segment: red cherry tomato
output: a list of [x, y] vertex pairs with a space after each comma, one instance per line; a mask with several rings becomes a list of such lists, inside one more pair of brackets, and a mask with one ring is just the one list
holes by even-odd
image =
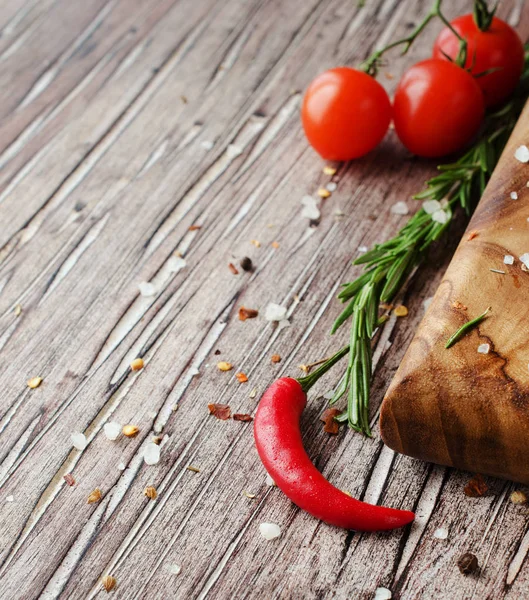
[[[451, 23], [454, 28], [468, 43], [465, 68], [470, 69], [475, 76], [492, 69], [496, 71], [475, 79], [485, 95], [486, 106], [494, 106], [505, 100], [511, 95], [519, 80], [522, 72], [524, 61], [524, 48], [521, 39], [512, 27], [498, 18], [494, 17], [488, 31], [481, 31], [476, 24], [472, 14], [457, 17]], [[433, 58], [446, 59], [443, 53], [455, 60], [459, 50], [459, 41], [449, 28], [445, 27], [439, 35], [434, 45]]]
[[374, 78], [361, 71], [345, 67], [340, 67], [325, 72], [316, 77], [307, 89], [302, 106], [302, 123], [309, 143], [326, 160], [345, 161], [360, 157], [375, 148], [387, 132], [391, 118], [391, 103], [385, 90]]
[[407, 149], [417, 155], [425, 157], [437, 157], [452, 153], [461, 149], [469, 143], [478, 131], [484, 116], [484, 102], [481, 90], [473, 77], [467, 72], [453, 63], [444, 60], [428, 59], [413, 66], [405, 73], [396, 90], [393, 108], [395, 128], [398, 136]]

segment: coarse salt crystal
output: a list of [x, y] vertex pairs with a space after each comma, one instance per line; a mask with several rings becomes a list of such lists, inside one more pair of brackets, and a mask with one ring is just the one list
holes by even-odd
[[518, 199], [518, 195], [517, 192], [514, 191], [510, 193], [510, 197], [512, 200], [516, 200]]
[[119, 423], [115, 422], [109, 422], [105, 424], [103, 428], [105, 436], [110, 440], [113, 441], [115, 440], [121, 435], [122, 427]]
[[509, 265], [513, 265], [514, 263], [514, 257], [511, 255], [505, 255], [503, 260], [504, 264]]
[[166, 571], [171, 574], [174, 575], [179, 575], [181, 571], [181, 569], [180, 565], [175, 564], [171, 564], [166, 566]]
[[423, 304], [424, 310], [427, 310], [430, 306], [433, 300], [433, 297], [429, 297], [423, 301]]
[[446, 211], [442, 210], [438, 210], [432, 214], [432, 220], [441, 224], [443, 224], [447, 223], [450, 219], [450, 217]]
[[329, 390], [323, 394], [323, 398], [327, 400], [331, 400], [333, 397], [335, 392], [333, 391], [335, 390]]
[[6, 502], [13, 502], [14, 500], [14, 496], [12, 495], [8, 495], [5, 499]]
[[177, 272], [183, 268], [187, 265], [186, 261], [182, 257], [176, 256], [171, 256], [167, 262], [167, 266], [169, 271], [173, 273]]
[[196, 367], [192, 367], [189, 369], [189, 373], [192, 377], [193, 376], [199, 375], [200, 372], [198, 368]]
[[392, 596], [392, 594], [390, 590], [386, 588], [382, 587], [380, 587], [376, 589], [374, 599], [372, 600], [391, 600]]
[[158, 463], [160, 459], [160, 446], [151, 442], [146, 445], [143, 455], [144, 460], [147, 465], [154, 465]]
[[232, 159], [237, 157], [241, 155], [243, 151], [243, 149], [238, 146], [233, 144], [229, 144], [226, 150], [226, 154], [229, 159]]
[[213, 148], [214, 144], [213, 142], [208, 140], [205, 140], [201, 142], [201, 147], [204, 149], [209, 151], [210, 150]]
[[273, 540], [281, 535], [281, 531], [280, 527], [276, 524], [272, 523], [261, 523], [259, 526], [259, 530], [263, 538], [267, 540]]
[[523, 163], [528, 163], [529, 161], [529, 148], [525, 145], [520, 145], [516, 150], [514, 155], [517, 160]]
[[276, 321], [278, 322], [283, 320], [286, 316], [287, 312], [287, 308], [286, 308], [275, 303], [269, 303], [265, 310], [265, 320], [270, 321]]
[[86, 436], [82, 433], [79, 432], [75, 432], [71, 434], [71, 440], [74, 447], [79, 450], [84, 450], [86, 447], [88, 442], [87, 441]]
[[481, 354], [488, 354], [490, 350], [490, 345], [487, 343], [485, 343], [478, 346], [477, 352]]
[[155, 286], [151, 283], [149, 282], [141, 282], [138, 286], [140, 293], [143, 297], [151, 297], [155, 295], [156, 294], [156, 290]]
[[525, 266], [529, 268], [529, 253], [526, 253], [521, 256], [520, 255], [520, 260]]
[[337, 184], [334, 182], [328, 182], [325, 187], [328, 191], [333, 192], [337, 189]]
[[266, 479], [266, 485], [270, 487], [272, 487], [276, 486], [275, 482], [269, 474], [267, 472]]
[[118, 470], [123, 471], [124, 471], [126, 467], [125, 463], [121, 462], [118, 465]]
[[434, 538], [443, 540], [448, 538], [448, 530], [445, 528], [439, 528], [434, 531], [433, 538], [434, 536]]
[[363, 253], [364, 253], [368, 251], [368, 247], [366, 246], [361, 246], [357, 248], [358, 252]]
[[442, 207], [440, 202], [436, 200], [427, 200], [425, 201], [424, 201], [422, 206], [424, 210], [427, 214], [433, 214], [438, 211], [441, 210]]
[[306, 196], [302, 197], [301, 202], [303, 206], [302, 213], [301, 212], [302, 217], [307, 218], [312, 220], [316, 220], [320, 218], [321, 212], [319, 208], [320, 204], [320, 199], [317, 200], [311, 196]]
[[290, 327], [291, 325], [290, 321], [287, 319], [283, 319], [279, 322], [278, 327], [278, 331], [280, 331], [283, 329]]
[[407, 215], [409, 211], [407, 204], [403, 201], [400, 201], [396, 203], [390, 209], [393, 214], [402, 215]]

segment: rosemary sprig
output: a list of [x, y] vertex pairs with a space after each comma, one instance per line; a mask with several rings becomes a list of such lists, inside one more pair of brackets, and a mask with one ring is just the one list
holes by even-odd
[[394, 238], [378, 245], [353, 262], [354, 265], [364, 265], [364, 272], [355, 280], [342, 286], [339, 299], [347, 305], [334, 324], [332, 334], [351, 318], [350, 340], [347, 366], [330, 404], [334, 404], [347, 393], [347, 410], [336, 419], [348, 423], [350, 427], [367, 435], [371, 435], [368, 416], [370, 385], [372, 370], [372, 339], [377, 328], [382, 325], [384, 318], [379, 316], [381, 303], [390, 303], [401, 289], [413, 270], [424, 258], [429, 247], [445, 233], [454, 215], [454, 210], [460, 206], [468, 216], [481, 196], [518, 117], [529, 92], [529, 62], [526, 48], [526, 62], [521, 81], [512, 100], [500, 110], [487, 115], [480, 137], [466, 153], [454, 162], [437, 167], [440, 173], [428, 181], [424, 190], [414, 197], [423, 201], [423, 205]]
[[482, 314], [461, 326], [455, 333], [450, 336], [445, 345], [445, 349], [449, 348], [469, 331], [482, 322], [488, 315], [491, 310], [491, 307], [488, 307]]

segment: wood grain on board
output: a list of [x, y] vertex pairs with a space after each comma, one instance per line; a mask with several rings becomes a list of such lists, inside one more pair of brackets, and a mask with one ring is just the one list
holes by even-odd
[[[529, 430], [528, 308], [529, 272], [520, 258], [529, 253], [529, 210], [527, 206], [529, 167], [515, 158], [515, 151], [529, 142], [529, 104], [527, 104], [514, 130], [427, 313], [395, 375], [381, 408], [381, 432], [383, 440], [394, 450], [425, 460], [509, 479], [529, 484], [529, 466], [524, 441]], [[492, 309], [488, 317], [449, 348], [444, 348], [448, 338], [468, 321], [484, 312], [488, 308]]]
[[[330, 439], [317, 420], [326, 405], [320, 396], [335, 384], [339, 370], [329, 374], [312, 393], [303, 421], [307, 450], [331, 482], [366, 500], [418, 511], [414, 527], [384, 535], [361, 535], [325, 526], [296, 509], [277, 489], [268, 487], [253, 444], [251, 424], [210, 418], [207, 403], [228, 402], [234, 412], [254, 413], [260, 392], [278, 375], [299, 373], [297, 365], [326, 356], [347, 339], [346, 329], [332, 338], [328, 332], [340, 308], [335, 298], [338, 285], [357, 275], [350, 263], [360, 247], [387, 239], [406, 222], [389, 208], [418, 190], [435, 166], [409, 157], [390, 133], [381, 148], [354, 164], [338, 166], [336, 191], [325, 201], [318, 225], [301, 218], [300, 199], [330, 180], [321, 173], [323, 163], [306, 144], [299, 123], [300, 92], [319, 71], [337, 64], [355, 64], [374, 48], [407, 33], [429, 10], [428, 1], [368, 0], [363, 8], [350, 0], [202, 0], [96, 0], [3, 0], [0, 4], [0, 385], [0, 596], [8, 598], [103, 598], [102, 575], [116, 577], [116, 598], [372, 598], [377, 587], [392, 589], [393, 597], [520, 598], [529, 584], [527, 515], [508, 500], [513, 484], [490, 478], [488, 496], [469, 500], [461, 490], [471, 475], [398, 456], [381, 443], [377, 425], [380, 400], [423, 314], [423, 300], [433, 295], [465, 225], [463, 218], [414, 278], [401, 300], [410, 308], [409, 318], [389, 321], [377, 343], [371, 414], [376, 436], [370, 440], [345, 429]], [[394, 57], [380, 78], [390, 92], [405, 66], [430, 53], [431, 36], [426, 35], [404, 59]], [[528, 37], [529, 13], [520, 1], [508, 0], [499, 10]], [[279, 329], [261, 317], [269, 301], [287, 306], [290, 328]], [[139, 435], [110, 442], [102, 432], [106, 421], [138, 425]], [[462, 577], [456, 566], [457, 557], [472, 549], [483, 567], [479, 577]], [[143, 463], [143, 451], [154, 435], [163, 437], [160, 462], [152, 467]], [[257, 532], [262, 521], [277, 522], [283, 530], [280, 539], [267, 543]], [[227, 265], [250, 256], [256, 269], [234, 275]], [[261, 311], [259, 318], [241, 322], [236, 315], [241, 305]], [[84, 431], [89, 445], [83, 450], [73, 449], [70, 435]], [[467, 1], [445, 2], [449, 15], [467, 10]], [[214, 367], [219, 359], [233, 363], [235, 370], [224, 374]], [[146, 368], [132, 373], [128, 364], [141, 355]], [[141, 282], [153, 283], [154, 296], [140, 295]], [[43, 385], [31, 391], [25, 382], [38, 375]], [[88, 505], [87, 498], [98, 487], [102, 501]], [[158, 489], [155, 501], [143, 495], [147, 485]], [[239, 385], [233, 373], [245, 372], [250, 382]], [[450, 532], [444, 541], [432, 535], [438, 527]]]

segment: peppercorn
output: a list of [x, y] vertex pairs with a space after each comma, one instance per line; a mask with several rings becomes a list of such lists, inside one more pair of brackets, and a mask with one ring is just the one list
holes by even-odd
[[253, 265], [252, 260], [248, 257], [244, 256], [240, 261], [240, 265], [243, 270], [247, 272], [248, 272], [252, 271], [253, 267]]
[[462, 574], [467, 575], [474, 573], [479, 567], [478, 560], [474, 554], [467, 552], [461, 556], [458, 560], [457, 564], [459, 569]]

